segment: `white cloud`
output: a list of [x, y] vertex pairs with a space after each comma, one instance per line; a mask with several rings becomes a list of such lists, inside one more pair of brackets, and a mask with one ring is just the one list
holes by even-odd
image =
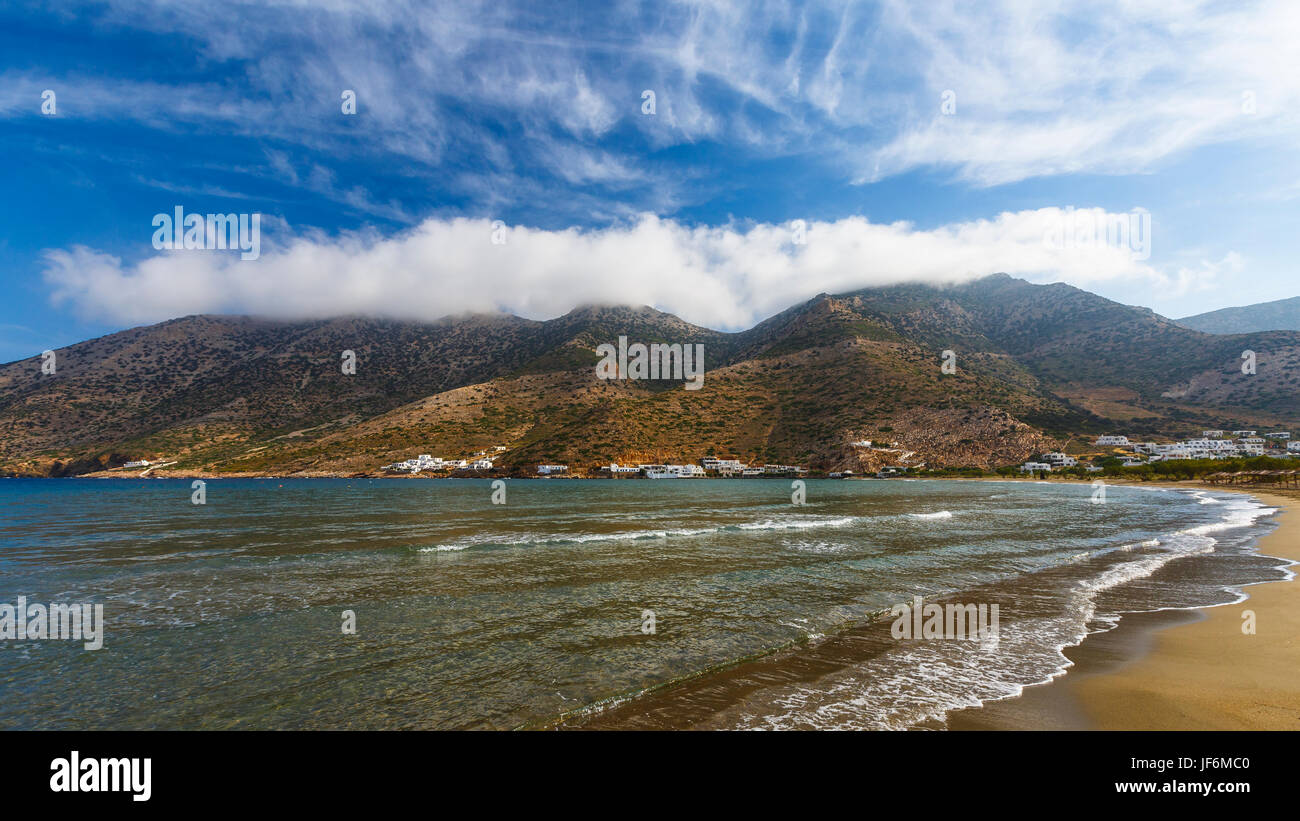
[[72, 306], [83, 317], [141, 324], [193, 313], [234, 312], [277, 316], [316, 317], [356, 313], [432, 320], [455, 312], [504, 310], [537, 319], [558, 316], [580, 304], [648, 304], [703, 325], [724, 329], [741, 329], [814, 294], [899, 282], [956, 282], [999, 272], [1045, 281], [1064, 280], [1084, 287], [1104, 282], [1168, 281], [1126, 246], [1058, 242], [1062, 227], [1077, 225], [1080, 212], [1047, 207], [921, 231], [908, 223], [874, 224], [861, 217], [807, 224], [806, 244], [796, 245], [791, 225], [689, 226], [647, 214], [620, 226], [597, 230], [510, 228], [506, 245], [493, 245], [490, 220], [432, 219], [396, 236], [384, 237], [373, 232], [329, 237], [316, 232], [293, 238], [277, 250], [264, 240], [261, 259], [249, 262], [221, 252], [167, 251], [127, 266], [119, 259], [83, 246], [47, 252], [44, 276], [55, 304]]
[[1201, 258], [1195, 265], [1180, 265], [1165, 281], [1164, 286], [1176, 296], [1183, 296], [1194, 292], [1211, 290], [1215, 286], [1221, 284], [1221, 279], [1226, 277], [1228, 281], [1236, 280], [1245, 269], [1245, 259], [1236, 252], [1229, 252], [1217, 260]]

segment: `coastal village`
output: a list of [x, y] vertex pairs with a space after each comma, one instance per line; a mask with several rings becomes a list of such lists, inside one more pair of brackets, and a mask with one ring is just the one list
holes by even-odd
[[[1092, 443], [1091, 453], [1069, 454], [1059, 451], [1045, 453], [1014, 468], [1017, 473], [1044, 474], [1077, 467], [1086, 472], [1102, 472], [1107, 464], [1130, 467], [1174, 460], [1227, 459], [1257, 457], [1300, 458], [1300, 440], [1292, 440], [1290, 431], [1277, 431], [1260, 434], [1257, 430], [1205, 430], [1200, 437], [1165, 443], [1150, 441], [1131, 441], [1127, 435], [1113, 434], [1098, 436]], [[534, 476], [541, 478], [644, 478], [648, 479], [817, 477], [836, 478], [891, 478], [925, 470], [925, 462], [914, 461], [915, 453], [900, 447], [897, 441], [884, 445], [867, 440], [851, 441], [850, 447], [892, 456], [896, 464], [888, 464], [872, 472], [845, 470], [818, 472], [797, 464], [745, 464], [741, 459], [706, 456], [690, 463], [611, 463], [582, 467], [560, 464], [536, 464]], [[420, 474], [466, 477], [498, 472], [498, 458], [509, 449], [498, 445], [462, 458], [445, 458], [424, 454], [382, 467], [386, 474]]]
[[[1127, 435], [1110, 434], [1097, 437], [1093, 446], [1105, 449], [1094, 461], [1116, 458], [1120, 467], [1133, 467], [1174, 460], [1222, 460], [1263, 456], [1279, 458], [1300, 458], [1300, 440], [1292, 440], [1290, 431], [1278, 431], [1261, 434], [1256, 430], [1230, 430], [1206, 429], [1199, 437], [1168, 443], [1130, 441]], [[1036, 474], [1080, 466], [1080, 457], [1060, 452], [1050, 452], [1019, 466], [1019, 472]], [[1104, 467], [1096, 463], [1083, 466], [1087, 472], [1101, 472]]]
[[[584, 478], [637, 478], [660, 479], [728, 477], [800, 476], [809, 473], [806, 467], [792, 465], [770, 464], [759, 466], [744, 465], [738, 459], [721, 459], [706, 456], [697, 463], [675, 464], [644, 464], [624, 465], [613, 462], [598, 467], [593, 471], [583, 471]], [[487, 451], [481, 451], [465, 459], [446, 459], [425, 454], [383, 467], [384, 472], [417, 474], [425, 472], [464, 476], [496, 469], [494, 456], [508, 449], [504, 446], [495, 446]], [[567, 464], [538, 464], [536, 468], [536, 475], [543, 478], [577, 476], [580, 472], [572, 471]]]
[[[534, 473], [526, 472], [539, 478], [673, 479], [686, 478], [796, 478], [810, 476], [833, 478], [867, 478], [850, 469], [826, 472], [812, 471], [804, 465], [778, 463], [748, 464], [738, 458], [709, 456], [681, 463], [654, 462], [608, 463], [582, 467], [563, 464], [536, 464]], [[386, 474], [423, 474], [468, 477], [498, 470], [497, 458], [509, 449], [505, 446], [498, 445], [463, 458], [443, 458], [425, 454], [381, 467]], [[887, 464], [865, 475], [877, 478], [887, 478], [924, 468], [926, 463], [914, 461], [915, 452], [902, 448], [898, 442], [883, 444], [869, 440], [855, 440], [848, 447], [857, 452], [869, 451], [898, 464]]]
[[[511, 449], [505, 445], [495, 445], [464, 456], [446, 457], [422, 454], [377, 468], [376, 475], [460, 478], [497, 477], [640, 479], [741, 478], [792, 478], [809, 477], [839, 479], [886, 478], [932, 473], [916, 453], [896, 441], [885, 443], [864, 439], [848, 442], [845, 451], [855, 457], [861, 469], [817, 470], [803, 465], [778, 463], [749, 464], [740, 458], [709, 456], [674, 462], [613, 461], [587, 465], [548, 463], [518, 465], [505, 457]], [[1136, 441], [1123, 434], [1099, 435], [1091, 442], [1074, 442], [1068, 449], [1042, 453], [1019, 464], [1007, 465], [993, 472], [1037, 476], [1068, 472], [1074, 474], [1100, 473], [1111, 467], [1131, 468], [1185, 460], [1225, 460], [1264, 457], [1287, 459], [1300, 458], [1300, 440], [1292, 439], [1291, 431], [1225, 430], [1206, 429], [1197, 437], [1170, 442]], [[141, 458], [127, 461], [109, 471], [143, 470], [142, 477], [175, 463]]]
[[[574, 464], [522, 460], [513, 454], [519, 443], [497, 444], [467, 454], [448, 457], [424, 453], [350, 475], [437, 478], [470, 478], [481, 477], [613, 479], [776, 478], [884, 479], [903, 476], [970, 475], [985, 473], [1039, 477], [1061, 474], [1079, 477], [1122, 469], [1144, 468], [1171, 462], [1202, 462], [1193, 469], [1204, 472], [1204, 460], [1300, 459], [1300, 443], [1288, 430], [1204, 429], [1199, 436], [1161, 443], [1114, 432], [1092, 437], [1073, 436], [1063, 440], [1039, 439], [1043, 444], [1054, 444], [1056, 449], [1034, 454], [1024, 461], [967, 467], [906, 432], [901, 441], [855, 438], [842, 444], [835, 460], [820, 459], [812, 468], [806, 465], [708, 454], [697, 458], [662, 458], [669, 454], [641, 453], [625, 458]], [[139, 471], [139, 477], [165, 476], [176, 462], [151, 454], [151, 458], [127, 459], [104, 473]], [[927, 466], [926, 457], [938, 460], [937, 464]], [[1276, 464], [1247, 467], [1282, 467]]]

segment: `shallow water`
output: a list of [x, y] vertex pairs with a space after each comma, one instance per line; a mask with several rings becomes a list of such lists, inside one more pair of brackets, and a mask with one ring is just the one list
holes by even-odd
[[[593, 715], [610, 726], [805, 727], [905, 727], [940, 718], [950, 709], [1008, 695], [1064, 669], [1060, 650], [1129, 611], [1234, 601], [1240, 584], [1285, 576], [1280, 563], [1251, 551], [1272, 510], [1235, 494], [1110, 487], [1102, 505], [1085, 484], [808, 480], [806, 506], [792, 506], [788, 480], [509, 481], [506, 505], [493, 505], [487, 480], [285, 480], [209, 480], [206, 505], [191, 505], [188, 480], [0, 480], [0, 602], [102, 602], [107, 624], [103, 650], [86, 651], [76, 642], [0, 641], [0, 728], [506, 728], [546, 724], [558, 716], [797, 644], [818, 659], [782, 661], [782, 674], [738, 687], [735, 673], [698, 677], [694, 693], [661, 691]], [[864, 632], [895, 604], [915, 596], [998, 602], [1002, 613], [996, 649], [967, 641], [882, 642]], [[356, 635], [340, 630], [345, 609], [356, 614]], [[653, 611], [655, 632], [644, 633], [646, 611]]]

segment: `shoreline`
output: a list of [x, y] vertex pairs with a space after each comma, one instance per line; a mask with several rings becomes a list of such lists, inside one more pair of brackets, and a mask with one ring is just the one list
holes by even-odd
[[[1214, 611], [1227, 614], [1229, 628], [1239, 629], [1238, 615], [1264, 587], [1285, 587], [1280, 581], [1224, 583], [1237, 594], [1231, 603], [1154, 610], [1122, 610], [1114, 628], [1088, 634], [1076, 644], [1061, 649], [1069, 664], [1049, 679], [1024, 686], [1017, 695], [995, 698], [911, 725], [910, 729], [1088, 730], [1137, 728], [1134, 717], [1156, 714], [1157, 709], [1145, 704], [1124, 715], [1107, 700], [1080, 698], [1075, 688], [1080, 679], [1121, 671], [1154, 653], [1159, 631], [1198, 623]], [[557, 719], [555, 729], [604, 730], [723, 729], [727, 724], [724, 716], [748, 696], [776, 683], [791, 686], [816, 680], [831, 670], [852, 668], [891, 644], [883, 622], [856, 626], [816, 643], [787, 648], [741, 664], [730, 665], [700, 680], [677, 682], [631, 697], [625, 696], [589, 713], [584, 709]], [[1294, 507], [1298, 498], [1237, 489], [1225, 490], [1197, 482], [1170, 483], [1133, 482], [1137, 485], [1186, 491], [1205, 490], [1239, 494], [1279, 511], [1268, 518], [1275, 524], [1249, 536], [1249, 553], [1278, 559], [1276, 566], [1300, 559], [1300, 546], [1292, 556], [1274, 546], [1288, 539], [1297, 522], [1281, 515]], [[1181, 674], [1169, 680], [1167, 708], [1157, 714], [1172, 717], [1152, 728], [1173, 729], [1220, 725], [1185, 721], [1176, 710], [1184, 705]], [[1249, 678], [1259, 664], [1226, 655], [1214, 644], [1203, 655], [1236, 668]], [[1295, 715], [1300, 715], [1300, 687], [1286, 682], [1278, 686], [1282, 694], [1274, 699], [1293, 705]], [[1217, 698], [1231, 697], [1215, 691], [1222, 677], [1212, 670], [1202, 676], [1201, 689]], [[1300, 726], [1300, 722], [1274, 719], [1254, 726]], [[1211, 723], [1216, 715], [1214, 707], [1192, 709]], [[1272, 642], [1262, 634], [1248, 637], [1258, 645], [1272, 647]], [[1273, 665], [1284, 672], [1295, 669], [1294, 662]], [[748, 706], [750, 715], [764, 715], [760, 706]], [[976, 481], [1004, 484], [1009, 480], [985, 478]], [[1274, 618], [1261, 612], [1260, 620]]]
[[[1292, 567], [1293, 578], [1241, 585], [1242, 601], [1196, 608], [1124, 614], [1115, 629], [1090, 635], [1081, 643], [1063, 651], [1073, 664], [1064, 675], [1048, 682], [1028, 687], [1018, 696], [950, 713], [945, 724], [949, 730], [1243, 730], [1300, 729], [1300, 680], [1293, 674], [1300, 666], [1300, 589]], [[1300, 563], [1300, 494], [1215, 487], [1199, 482], [1132, 484], [1241, 493], [1278, 509], [1278, 527], [1258, 538], [1256, 553]], [[1255, 612], [1256, 635], [1243, 634], [1243, 611]]]
[[[1300, 521], [1290, 513], [1300, 508], [1300, 494], [1221, 488], [1199, 482], [1137, 482], [1119, 484], [1240, 494], [1279, 511], [1269, 517], [1277, 526], [1251, 538], [1251, 553], [1290, 563], [1291, 578], [1225, 585], [1238, 592], [1238, 600], [1222, 604], [1124, 612], [1113, 628], [1090, 634], [1062, 651], [1070, 665], [1049, 680], [1023, 687], [1018, 695], [990, 700], [914, 725], [910, 729], [956, 730], [1300, 729], [1300, 681], [1293, 676], [1300, 663], [1300, 605], [1294, 567], [1300, 560]], [[612, 708], [559, 717], [553, 729], [604, 730], [719, 729], [717, 706], [731, 703], [726, 693], [742, 693], [779, 681], [795, 682], [810, 671], [813, 677], [858, 658], [853, 648], [868, 647], [880, 625], [863, 625], [818, 644], [785, 649], [715, 673], [703, 681], [677, 682], [649, 695], [649, 703], [636, 698], [616, 701]], [[1259, 628], [1255, 636], [1241, 633], [1241, 612], [1254, 609]], [[684, 714], [668, 713], [675, 706], [687, 709]], [[974, 481], [1006, 482], [987, 478]]]
[[[490, 471], [468, 472], [464, 475], [427, 472], [413, 474], [402, 472], [391, 473], [360, 471], [351, 473], [331, 471], [304, 473], [231, 472], [151, 470], [140, 473], [129, 473], [115, 469], [61, 476], [14, 474], [0, 475], [0, 479], [312, 479], [392, 479], [415, 480], [480, 479], [521, 479], [617, 482], [660, 481], [641, 476], [544, 475]], [[953, 476], [901, 475], [890, 477], [865, 476], [833, 477], [818, 473], [800, 474], [776, 474], [752, 476], [701, 476], [679, 477], [684, 480], [742, 481], [753, 480], [790, 480], [797, 479], [842, 482], [881, 482], [916, 481], [1071, 484], [1089, 485], [1099, 480], [1109, 485], [1184, 488], [1192, 486], [1228, 492], [1255, 492], [1250, 488], [1261, 488], [1263, 493], [1278, 492], [1293, 493], [1296, 488], [1269, 483], [1234, 485], [1212, 485], [1196, 479], [1182, 480], [1146, 480], [1099, 475], [1089, 477], [1057, 476], [1045, 479], [1020, 475], [1008, 476]]]

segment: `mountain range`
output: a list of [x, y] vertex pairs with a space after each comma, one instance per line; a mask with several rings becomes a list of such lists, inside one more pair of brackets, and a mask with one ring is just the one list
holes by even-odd
[[[92, 474], [137, 458], [163, 463], [162, 475], [376, 475], [382, 465], [424, 453], [459, 458], [499, 445], [505, 448], [496, 462], [503, 475], [534, 475], [538, 463], [565, 463], [581, 473], [607, 463], [693, 461], [710, 454], [755, 463], [793, 463], [819, 470], [870, 470], [904, 457], [931, 467], [1005, 465], [1104, 431], [1146, 438], [1197, 434], [1203, 428], [1283, 428], [1300, 423], [1300, 332], [1291, 329], [1212, 335], [1064, 284], [1038, 285], [1000, 274], [954, 286], [904, 284], [815, 297], [739, 333], [719, 333], [647, 307], [585, 306], [545, 322], [504, 315], [467, 315], [422, 322], [356, 317], [290, 321], [240, 316], [191, 316], [92, 339], [56, 351], [54, 374], [42, 373], [40, 356], [0, 366], [0, 471], [10, 476]], [[707, 372], [701, 390], [686, 390], [681, 381], [597, 379], [598, 345], [628, 343], [703, 344]], [[1242, 372], [1245, 351], [1254, 352], [1255, 374]], [[344, 373], [345, 350], [355, 354], [355, 374]], [[852, 444], [871, 439], [876, 450]]]

